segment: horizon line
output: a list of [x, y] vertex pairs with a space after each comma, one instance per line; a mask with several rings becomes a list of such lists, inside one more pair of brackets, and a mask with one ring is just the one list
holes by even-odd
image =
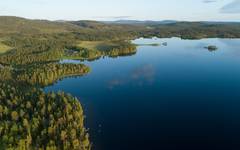
[[153, 20], [149, 19], [111, 19], [109, 20], [105, 19], [107, 20], [93, 19], [55, 19], [39, 18], [32, 18], [20, 16], [12, 15], [0, 15], [0, 17], [13, 17], [25, 19], [30, 20], [42, 20], [55, 22], [60, 21], [90, 21], [105, 22], [109, 22], [126, 21], [131, 21], [148, 22], [155, 22], [168, 21], [185, 22], [214, 22], [218, 23], [219, 22], [226, 23], [230, 22], [229, 23], [233, 22], [231, 23], [240, 23], [240, 20], [232, 20], [228, 21], [224, 20], [212, 20], [214, 21], [208, 20], [183, 20], [167, 19], [162, 19], [164, 20], [158, 19], [160, 20], [152, 19]]

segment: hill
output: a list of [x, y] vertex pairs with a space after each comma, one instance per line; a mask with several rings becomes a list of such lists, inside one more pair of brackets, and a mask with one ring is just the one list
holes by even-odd
[[234, 22], [180, 22], [172, 20], [158, 21], [148, 21], [126, 20], [121, 20], [113, 22], [102, 22], [85, 20], [75, 21], [59, 21], [37, 20], [32, 20], [18, 17], [0, 16], [0, 36], [4, 37], [3, 36], [15, 34], [25, 35], [48, 34], [57, 34], [58, 37], [60, 33], [61, 34], [67, 34], [73, 37], [77, 38], [81, 40], [120, 40], [133, 39], [139, 37], [154, 37], [152, 36], [161, 37], [177, 37], [193, 39], [213, 37], [226, 38], [240, 38], [240, 23]]
[[8, 16], [0, 16], [0, 34], [8, 34], [17, 33], [28, 34], [47, 33], [55, 33], [64, 32], [75, 31], [79, 29], [79, 27], [73, 24], [65, 22], [56, 22], [45, 20], [32, 20], [23, 18]]

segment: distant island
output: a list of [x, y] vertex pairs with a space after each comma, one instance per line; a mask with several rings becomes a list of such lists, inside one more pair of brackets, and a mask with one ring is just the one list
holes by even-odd
[[137, 46], [160, 46], [162, 44], [156, 43], [152, 43], [148, 44], [137, 44]]
[[214, 45], [211, 45], [204, 47], [210, 51], [215, 51], [219, 48], [218, 47]]

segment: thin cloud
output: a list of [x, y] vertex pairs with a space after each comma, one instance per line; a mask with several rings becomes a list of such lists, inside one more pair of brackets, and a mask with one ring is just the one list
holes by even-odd
[[109, 19], [107, 20], [111, 19], [109, 20], [122, 19], [128, 19], [132, 17], [133, 16], [97, 16], [93, 18], [100, 19]]
[[220, 12], [223, 13], [240, 13], [240, 0], [234, 0], [234, 1], [228, 4], [221, 8]]
[[219, 2], [217, 0], [204, 0], [203, 3], [212, 3]]

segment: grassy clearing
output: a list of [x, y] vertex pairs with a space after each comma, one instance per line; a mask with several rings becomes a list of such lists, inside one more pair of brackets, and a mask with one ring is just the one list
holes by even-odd
[[98, 58], [101, 56], [106, 56], [115, 57], [122, 56], [131, 55], [136, 53], [136, 45], [133, 44], [127, 41], [79, 41], [79, 42], [76, 47], [79, 51], [72, 52], [70, 51], [67, 52], [66, 56], [81, 58], [94, 59]]
[[88, 49], [97, 50], [104, 51], [111, 50], [119, 46], [120, 45], [116, 42], [108, 41], [81, 41], [77, 46]]
[[0, 41], [0, 54], [4, 53], [10, 50], [12, 48], [4, 44]]

